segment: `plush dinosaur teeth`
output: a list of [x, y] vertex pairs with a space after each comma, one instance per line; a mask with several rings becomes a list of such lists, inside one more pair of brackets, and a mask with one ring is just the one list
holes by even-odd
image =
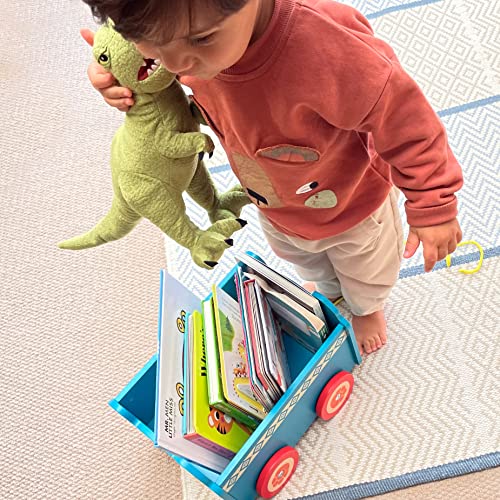
[[144, 61], [140, 68], [138, 73], [138, 77], [137, 77], [139, 81], [142, 81], [146, 79], [154, 73], [154, 72], [158, 67], [155, 63], [153, 59], [144, 59]]

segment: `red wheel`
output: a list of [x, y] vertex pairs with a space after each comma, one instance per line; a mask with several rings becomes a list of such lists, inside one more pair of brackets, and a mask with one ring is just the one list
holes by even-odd
[[352, 374], [350, 372], [342, 371], [333, 376], [323, 389], [317, 401], [316, 408], [316, 412], [319, 417], [325, 420], [329, 420], [335, 416], [343, 407], [349, 398], [352, 392], [354, 381]]
[[295, 471], [299, 458], [298, 452], [292, 446], [286, 446], [275, 453], [268, 461], [262, 470], [257, 481], [256, 490], [259, 495], [264, 498], [271, 498], [278, 494], [285, 486]]

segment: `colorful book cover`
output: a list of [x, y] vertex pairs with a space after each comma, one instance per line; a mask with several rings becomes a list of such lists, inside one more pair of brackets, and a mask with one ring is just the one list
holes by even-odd
[[267, 299], [282, 329], [311, 351], [315, 352], [322, 344], [327, 335], [328, 331], [325, 322], [319, 318], [288, 296], [273, 289], [266, 280], [256, 275], [249, 275], [256, 281], [265, 293]]
[[269, 327], [267, 332], [269, 336], [266, 338], [266, 342], [270, 349], [272, 359], [271, 366], [272, 374], [283, 393], [287, 390], [291, 382], [291, 377], [286, 352], [283, 341], [283, 334], [276, 320], [271, 311], [270, 304], [259, 286], [258, 289], [258, 296], [261, 296], [262, 307], [264, 316], [267, 318], [266, 323]]
[[264, 375], [267, 377], [270, 389], [269, 394], [273, 401], [279, 400], [283, 393], [281, 389], [281, 372], [278, 368], [279, 359], [277, 355], [276, 346], [276, 339], [271, 331], [276, 327], [274, 318], [270, 312], [270, 308], [262, 290], [258, 283], [254, 281], [254, 290], [259, 319], [258, 324], [258, 328], [260, 343], [263, 359]]
[[251, 434], [251, 430], [231, 417], [218, 410], [209, 406], [208, 399], [208, 390], [205, 345], [202, 316], [199, 312], [195, 311], [192, 316], [193, 320], [193, 341], [191, 381], [191, 387], [193, 395], [192, 402], [192, 427], [187, 429], [186, 439], [188, 439], [229, 459], [237, 453]]
[[202, 302], [202, 308], [204, 324], [208, 386], [208, 394], [209, 404], [253, 429], [257, 427], [260, 421], [237, 408], [226, 401], [224, 395], [220, 369], [219, 350], [214, 317], [213, 302], [212, 297]]
[[220, 473], [226, 467], [229, 460], [188, 440], [184, 439], [182, 431], [182, 418], [184, 411], [183, 356], [184, 337], [187, 312], [195, 311], [200, 305], [199, 299], [166, 271], [161, 272], [159, 327], [157, 376], [157, 402], [155, 424], [155, 444], [174, 454], [178, 455]]
[[219, 350], [221, 374], [224, 396], [228, 402], [255, 417], [259, 419], [264, 419], [267, 413], [263, 405], [255, 399], [249, 380], [246, 362], [246, 352], [239, 305], [237, 301], [223, 290], [213, 285], [213, 300], [215, 323]]
[[268, 266], [258, 259], [247, 253], [235, 252], [235, 258], [245, 265], [245, 271], [257, 274], [272, 284], [275, 289], [290, 296], [294, 301], [298, 302], [307, 309], [324, 322], [326, 322], [319, 300], [301, 286], [285, 276]]
[[247, 351], [254, 370], [254, 376], [251, 381], [251, 386], [256, 396], [263, 405], [269, 410], [274, 406], [273, 400], [270, 396], [270, 389], [269, 382], [264, 373], [264, 363], [262, 346], [258, 332], [258, 324], [257, 326], [259, 312], [255, 309], [257, 305], [254, 288], [255, 280], [246, 280], [244, 283], [244, 297], [248, 318]]
[[247, 307], [248, 300], [247, 296], [248, 288], [246, 285], [248, 281], [253, 281], [246, 276], [241, 267], [238, 266], [235, 276], [235, 283], [242, 321], [242, 325], [246, 348], [247, 364], [250, 384], [255, 398], [259, 400], [264, 406], [271, 405], [264, 395], [265, 390], [259, 380], [256, 369], [256, 360], [253, 353], [253, 347], [251, 334], [253, 317], [250, 306]]
[[191, 424], [192, 402], [193, 395], [192, 390], [191, 378], [190, 374], [192, 365], [193, 335], [193, 316], [187, 312], [186, 318], [187, 328], [185, 329], [183, 355], [183, 377], [184, 391], [183, 389], [184, 397], [184, 412], [182, 418], [182, 432], [184, 436]]

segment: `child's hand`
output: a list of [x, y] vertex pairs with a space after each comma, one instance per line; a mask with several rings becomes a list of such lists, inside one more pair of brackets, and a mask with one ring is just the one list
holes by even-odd
[[[131, 90], [127, 88], [116, 86], [116, 81], [112, 74], [108, 72], [100, 65], [94, 61], [89, 65], [87, 73], [90, 81], [94, 88], [99, 91], [109, 105], [125, 112], [129, 110], [134, 103]], [[94, 32], [88, 29], [82, 29], [80, 32], [85, 41], [91, 46], [93, 46], [94, 38]]]
[[421, 241], [423, 245], [424, 265], [425, 273], [432, 270], [437, 261], [444, 259], [448, 255], [453, 253], [457, 245], [462, 240], [462, 232], [459, 224], [456, 218], [448, 222], [439, 225], [424, 227], [410, 227], [409, 233], [403, 257], [408, 258], [414, 255]]

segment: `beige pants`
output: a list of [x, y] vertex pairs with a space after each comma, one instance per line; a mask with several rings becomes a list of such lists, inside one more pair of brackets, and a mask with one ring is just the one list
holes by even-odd
[[371, 215], [356, 226], [338, 235], [321, 240], [312, 241], [286, 235], [276, 230], [259, 210], [259, 216], [262, 228], [272, 250], [281, 258], [293, 264], [298, 274], [302, 279], [315, 282], [318, 291], [327, 297], [332, 298], [342, 295], [355, 315], [362, 316], [382, 309], [383, 305], [398, 277], [403, 250], [403, 237], [402, 226], [397, 204], [399, 193], [398, 189], [393, 189], [382, 206]]

